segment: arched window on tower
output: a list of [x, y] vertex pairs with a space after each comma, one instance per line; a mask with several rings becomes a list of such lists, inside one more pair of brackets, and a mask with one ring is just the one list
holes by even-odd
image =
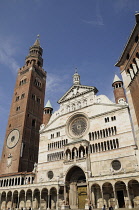
[[34, 118], [32, 121], [32, 127], [35, 127], [36, 125], [36, 120]]

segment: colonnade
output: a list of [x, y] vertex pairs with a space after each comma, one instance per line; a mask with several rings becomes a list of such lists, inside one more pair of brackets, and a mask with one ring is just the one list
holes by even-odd
[[27, 174], [25, 175], [16, 176], [10, 177], [10, 175], [7, 179], [6, 176], [4, 179], [4, 177], [0, 179], [0, 187], [15, 186], [20, 185], [33, 184], [34, 178], [34, 174]]
[[[64, 204], [66, 197], [66, 190], [63, 184], [60, 186], [58, 182], [57, 184], [44, 187], [39, 186], [35, 188], [31, 185], [24, 189], [19, 188], [15, 189], [11, 188], [11, 190], [5, 189], [7, 190], [0, 190], [0, 209], [37, 209], [56, 209]], [[113, 206], [115, 209], [120, 208], [135, 208], [139, 207], [139, 181], [135, 180], [131, 180], [119, 181], [115, 182], [112, 180], [108, 182], [91, 182], [93, 181], [88, 182], [88, 193], [87, 191], [89, 201], [92, 204], [93, 208], [101, 208], [105, 203], [106, 207]], [[72, 190], [75, 192], [70, 193], [69, 196], [74, 193], [77, 195], [76, 200], [80, 199], [77, 191], [78, 185], [74, 185], [77, 186]], [[70, 197], [69, 199], [69, 208], [70, 206]], [[77, 203], [78, 205], [78, 200]]]
[[106, 182], [102, 184], [96, 183], [92, 184], [90, 188], [90, 199], [92, 204], [94, 208], [101, 208], [105, 203], [106, 207], [112, 206], [116, 209], [121, 208], [127, 208], [132, 209], [130, 208], [135, 208], [139, 207], [139, 182], [136, 180], [129, 180], [128, 182], [126, 181], [118, 181], [114, 183], [113, 181], [111, 182]]

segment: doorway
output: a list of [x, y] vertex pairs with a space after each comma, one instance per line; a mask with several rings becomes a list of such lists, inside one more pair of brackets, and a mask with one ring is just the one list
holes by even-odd
[[83, 209], [85, 208], [85, 204], [87, 196], [87, 190], [86, 179], [84, 171], [79, 167], [78, 166], [74, 166], [68, 171], [65, 182], [66, 184], [66, 202], [70, 207], [72, 209], [76, 209], [78, 208]]
[[125, 208], [124, 194], [122, 190], [118, 191], [117, 192], [117, 196], [118, 200], [119, 208]]
[[78, 191], [77, 189], [78, 193], [78, 208], [81, 209], [85, 209], [85, 204], [87, 197], [87, 187], [86, 186], [85, 186], [78, 187]]

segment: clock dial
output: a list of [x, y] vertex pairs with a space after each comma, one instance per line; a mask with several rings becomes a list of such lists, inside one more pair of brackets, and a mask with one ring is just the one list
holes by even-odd
[[7, 147], [10, 148], [14, 148], [12, 147], [16, 146], [17, 142], [18, 144], [19, 136], [19, 131], [16, 129], [15, 129], [11, 131], [7, 138]]

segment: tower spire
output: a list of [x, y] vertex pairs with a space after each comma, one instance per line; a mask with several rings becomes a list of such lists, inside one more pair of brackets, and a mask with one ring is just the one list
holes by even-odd
[[35, 41], [33, 46], [40, 46], [40, 35], [38, 33], [37, 37], [36, 41]]
[[33, 45], [31, 46], [29, 50], [29, 54], [26, 58], [25, 61], [27, 65], [36, 65], [42, 67], [43, 65], [43, 61], [42, 56], [43, 50], [40, 45], [40, 38], [39, 40], [40, 35], [37, 35], [37, 38]]

